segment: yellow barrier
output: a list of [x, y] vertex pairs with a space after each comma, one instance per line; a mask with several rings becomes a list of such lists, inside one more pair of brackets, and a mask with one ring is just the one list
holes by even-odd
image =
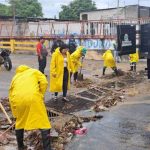
[[32, 51], [36, 51], [36, 47], [37, 41], [32, 41], [34, 42], [29, 41], [31, 42], [27, 41], [21, 41], [11, 40], [9, 41], [0, 41], [0, 48], [8, 49], [12, 50], [10, 51], [13, 52], [17, 50], [23, 50]]

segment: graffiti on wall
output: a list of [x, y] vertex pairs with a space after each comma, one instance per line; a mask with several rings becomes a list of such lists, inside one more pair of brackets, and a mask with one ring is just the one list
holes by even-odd
[[[116, 43], [114, 40], [104, 39], [103, 40], [99, 39], [91, 39], [81, 40], [81, 41], [76, 39], [76, 42], [78, 46], [81, 45], [85, 47], [90, 50], [105, 50], [109, 49], [114, 50], [114, 43]], [[68, 39], [67, 41], [64, 42], [68, 43]]]

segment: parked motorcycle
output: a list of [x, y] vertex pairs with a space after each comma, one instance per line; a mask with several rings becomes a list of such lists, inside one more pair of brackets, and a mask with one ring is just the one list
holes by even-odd
[[7, 49], [0, 49], [0, 66], [3, 65], [5, 65], [3, 66], [7, 69], [6, 70], [10, 71], [12, 68], [12, 64], [11, 60], [9, 56], [10, 56], [11, 51]]

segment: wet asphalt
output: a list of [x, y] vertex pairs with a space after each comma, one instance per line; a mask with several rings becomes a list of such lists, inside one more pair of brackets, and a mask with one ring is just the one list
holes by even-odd
[[129, 98], [127, 102], [121, 103], [117, 106], [110, 109], [109, 111], [101, 113], [100, 114], [104, 116], [103, 119], [99, 120], [96, 122], [91, 122], [87, 124], [83, 125], [87, 127], [88, 131], [89, 132], [85, 135], [79, 136], [79, 135], [74, 138], [71, 143], [66, 146], [66, 150], [149, 150], [150, 148], [150, 95], [147, 95], [143, 97], [143, 95], [138, 97], [133, 98]]

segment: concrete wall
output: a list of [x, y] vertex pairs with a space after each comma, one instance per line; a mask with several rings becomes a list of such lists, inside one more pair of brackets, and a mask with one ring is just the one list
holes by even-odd
[[82, 15], [87, 14], [88, 16], [87, 15], [88, 20], [92, 20], [109, 19], [114, 19], [118, 18], [123, 19], [135, 19], [141, 17], [149, 17], [150, 15], [150, 7], [146, 7], [142, 6], [139, 7], [140, 11], [139, 13], [138, 9], [138, 5], [130, 5], [132, 6], [128, 6], [117, 9], [118, 8], [103, 9], [95, 11], [88, 12], [84, 12], [80, 14], [80, 20], [82, 20]]
[[148, 7], [142, 7], [142, 5], [139, 9], [139, 17], [150, 17], [150, 8]]
[[116, 9], [107, 9], [96, 11], [87, 12], [83, 13], [80, 14], [80, 18], [82, 21], [82, 16], [83, 14], [87, 14], [88, 15], [87, 19], [88, 17], [88, 20], [94, 20], [109, 19], [116, 19], [118, 17], [124, 19], [125, 18], [124, 13], [124, 8], [119, 8], [118, 10]]
[[138, 6], [126, 6], [124, 10], [125, 12], [125, 19], [134, 19], [138, 18]]

